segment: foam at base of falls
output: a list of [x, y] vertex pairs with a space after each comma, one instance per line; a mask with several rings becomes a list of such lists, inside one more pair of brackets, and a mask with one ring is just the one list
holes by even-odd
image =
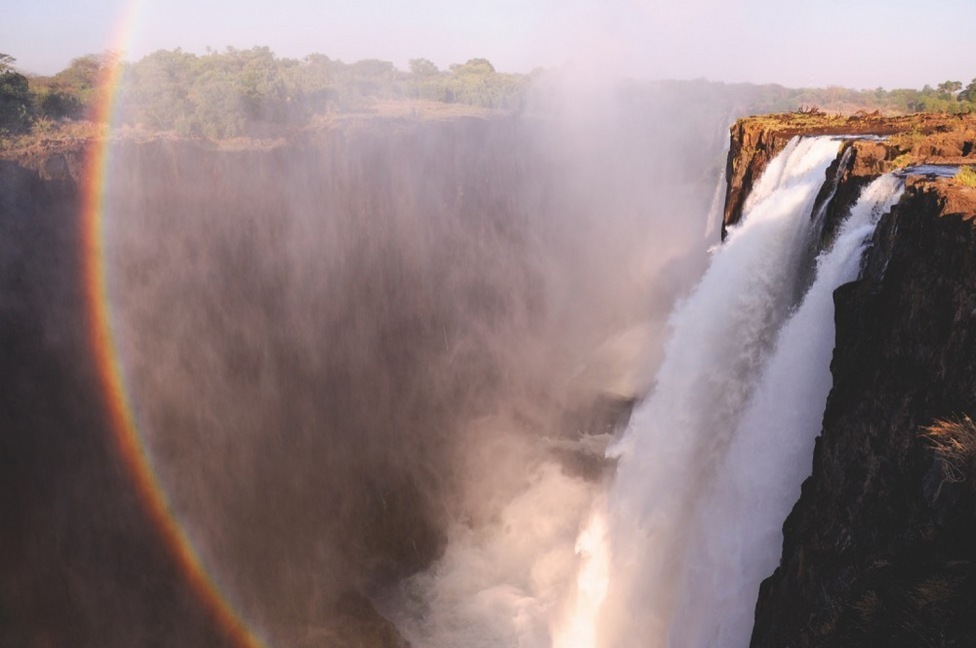
[[518, 646], [525, 648], [547, 648], [552, 645], [552, 627], [562, 615], [577, 569], [577, 535], [599, 485], [564, 474], [559, 466], [548, 462], [539, 467], [529, 479], [526, 489], [501, 509], [497, 520], [478, 529], [459, 524], [452, 529], [446, 553], [431, 569], [408, 579], [380, 605], [410, 644], [427, 648], [486, 648]]

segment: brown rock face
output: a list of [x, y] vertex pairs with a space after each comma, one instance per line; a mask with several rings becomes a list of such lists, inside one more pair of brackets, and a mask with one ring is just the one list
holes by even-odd
[[797, 135], [834, 135], [885, 136], [884, 140], [866, 139], [852, 140], [842, 145], [854, 149], [852, 162], [841, 178], [833, 212], [842, 215], [856, 199], [862, 187], [878, 175], [902, 167], [921, 164], [976, 164], [976, 154], [973, 144], [976, 139], [976, 116], [968, 115], [949, 116], [924, 114], [889, 117], [874, 115], [828, 115], [820, 113], [790, 113], [745, 118], [738, 120], [731, 129], [731, 139], [726, 175], [728, 185], [723, 221], [723, 239], [727, 228], [739, 221], [749, 188], [758, 180], [769, 161], [784, 148], [791, 138]]
[[[812, 476], [804, 483], [801, 498], [784, 525], [784, 549], [780, 566], [761, 588], [751, 646], [761, 648], [832, 646], [976, 646], [976, 639], [976, 463], [976, 436], [968, 419], [976, 413], [976, 190], [941, 181], [910, 180], [903, 200], [879, 223], [860, 279], [836, 291], [836, 345], [831, 366], [834, 379], [815, 453]], [[878, 154], [866, 168], [877, 168]]]

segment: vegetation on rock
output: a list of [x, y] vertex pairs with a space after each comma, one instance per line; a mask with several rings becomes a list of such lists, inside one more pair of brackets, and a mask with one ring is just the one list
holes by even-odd
[[972, 166], [966, 166], [961, 168], [954, 178], [959, 183], [965, 186], [976, 188], [976, 169]]
[[7, 54], [0, 54], [0, 134], [4, 131], [19, 132], [29, 127], [31, 119], [31, 96], [27, 77], [15, 71], [12, 65], [15, 59]]
[[967, 415], [956, 421], [939, 420], [923, 429], [922, 436], [928, 440], [941, 468], [942, 483], [956, 483], [969, 482], [972, 487], [972, 479], [976, 474], [976, 425]]

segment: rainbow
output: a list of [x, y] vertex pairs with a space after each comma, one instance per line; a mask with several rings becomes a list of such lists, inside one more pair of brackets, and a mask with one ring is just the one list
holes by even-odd
[[[235, 611], [215, 584], [172, 511], [166, 496], [156, 477], [141, 439], [122, 374], [122, 368], [113, 336], [107, 287], [104, 238], [106, 198], [109, 183], [110, 135], [114, 120], [122, 66], [116, 65], [105, 73], [96, 98], [94, 122], [110, 124], [109, 132], [97, 140], [87, 153], [82, 193], [83, 209], [83, 278], [90, 340], [114, 439], [130, 474], [139, 497], [159, 533], [193, 590], [234, 645], [257, 648], [264, 645]], [[136, 6], [132, 4], [115, 43], [125, 44], [130, 33]]]

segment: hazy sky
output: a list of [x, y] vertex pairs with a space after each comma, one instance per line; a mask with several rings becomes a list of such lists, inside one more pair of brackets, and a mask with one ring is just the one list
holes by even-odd
[[261, 3], [245, 0], [13, 0], [4, 7], [0, 30], [0, 51], [14, 56], [21, 71], [48, 74], [64, 68], [74, 57], [123, 45], [129, 59], [137, 59], [157, 49], [177, 48], [201, 54], [208, 48], [268, 46], [279, 56], [300, 57], [316, 51], [349, 62], [368, 57], [389, 60], [404, 70], [409, 58], [426, 57], [441, 67], [485, 56], [501, 71], [526, 72], [534, 68], [562, 65], [610, 66], [628, 75], [646, 78], [705, 78], [728, 81], [776, 82], [791, 86], [918, 87], [951, 79], [967, 82], [976, 76], [976, 42], [971, 34], [976, 21], [976, 0], [524, 0], [467, 1], [463, 0], [275, 0]]

